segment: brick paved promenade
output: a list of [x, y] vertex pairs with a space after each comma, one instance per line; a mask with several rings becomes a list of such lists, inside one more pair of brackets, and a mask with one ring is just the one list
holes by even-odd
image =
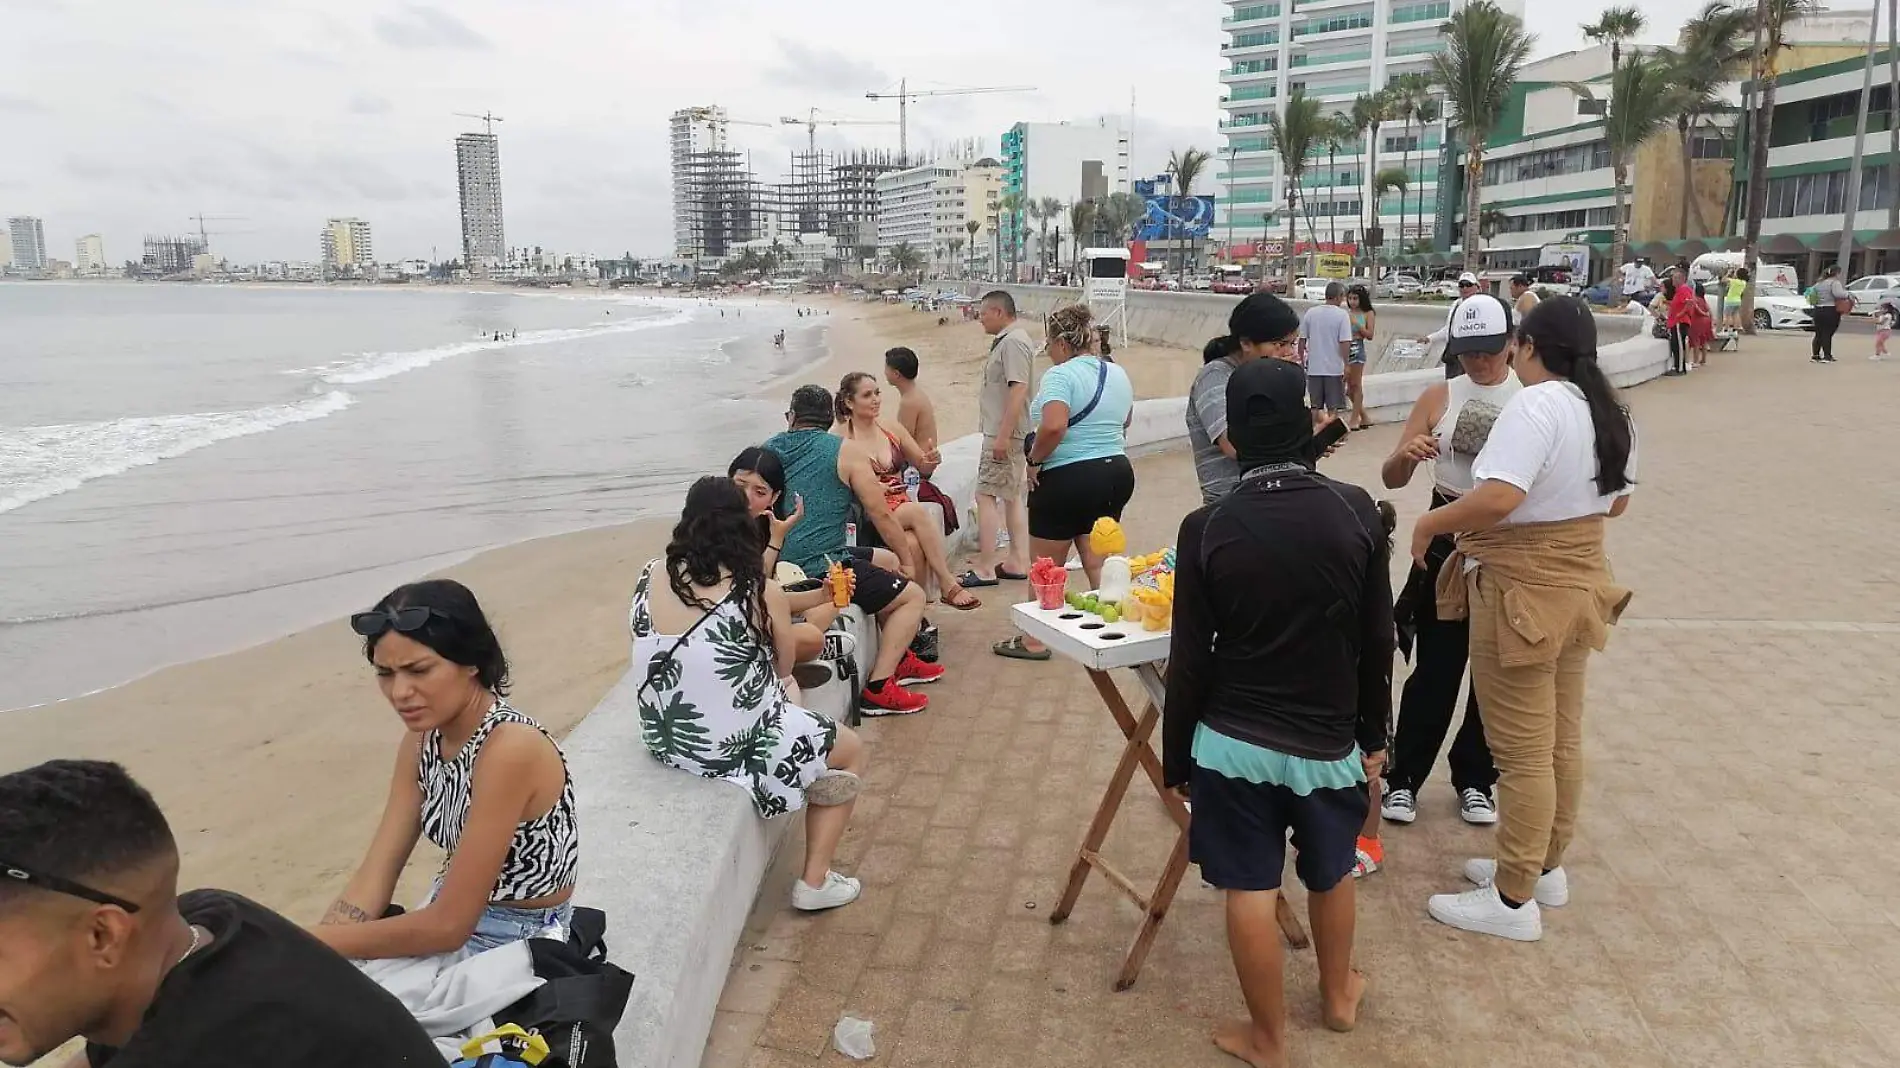
[[[1619, 578], [1637, 592], [1630, 613], [1592, 669], [1587, 735], [1591, 764], [1579, 838], [1569, 860], [1573, 903], [1546, 913], [1545, 940], [1526, 946], [1453, 931], [1425, 917], [1427, 895], [1460, 889], [1463, 858], [1488, 854], [1488, 834], [1459, 822], [1441, 762], [1415, 825], [1387, 829], [1388, 868], [1360, 885], [1359, 962], [1372, 984], [1357, 1033], [1336, 1036], [1320, 1028], [1312, 953], [1289, 956], [1293, 1064], [1300, 1066], [1889, 1066], [1900, 1062], [1900, 861], [1886, 805], [1900, 776], [1900, 553], [1900, 367], [1845, 352], [1835, 368], [1807, 364], [1803, 339], [1776, 338], [1683, 380], [1659, 381], [1631, 391], [1641, 433], [1641, 488], [1610, 542]], [[878, 1064], [905, 1066], [1236, 1066], [1208, 1043], [1214, 1021], [1243, 1012], [1225, 947], [1219, 898], [1190, 874], [1135, 988], [1117, 995], [1109, 986], [1137, 925], [1137, 910], [1096, 877], [1065, 926], [1045, 922], [1122, 741], [1077, 665], [1003, 662], [986, 649], [1008, 626], [995, 590], [981, 613], [943, 620], [949, 677], [921, 717], [871, 722], [873, 768], [839, 864], [866, 884], [861, 902], [815, 919], [786, 912], [782, 869], [735, 964], [706, 1065], [764, 1068], [850, 1063], [828, 1048], [832, 1024], [847, 1011], [877, 1023]], [[1141, 461], [1130, 548], [1164, 544], [1195, 495], [1190, 461], [1178, 452]], [[1143, 885], [1153, 883], [1173, 830], [1140, 778], [1104, 851]], [[1358, 436], [1326, 469], [1369, 486], [1397, 431], [1389, 426]], [[1426, 490], [1400, 492], [1401, 547]]]

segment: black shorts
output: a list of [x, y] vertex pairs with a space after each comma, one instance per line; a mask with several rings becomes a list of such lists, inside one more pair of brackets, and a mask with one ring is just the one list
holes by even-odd
[[1191, 778], [1190, 856], [1207, 882], [1223, 890], [1252, 891], [1277, 890], [1282, 883], [1288, 829], [1292, 830], [1296, 873], [1309, 892], [1323, 893], [1331, 890], [1352, 871], [1356, 861], [1357, 838], [1370, 808], [1367, 786], [1316, 790], [1302, 797], [1286, 787], [1231, 778], [1196, 765]]
[[902, 576], [873, 566], [869, 561], [872, 549], [847, 548], [844, 564], [855, 576], [855, 587], [851, 602], [873, 618], [885, 610], [902, 594], [910, 582]]
[[1135, 475], [1130, 461], [1124, 455], [1077, 462], [1039, 471], [1037, 487], [1030, 491], [1027, 502], [1030, 534], [1033, 538], [1052, 541], [1069, 541], [1087, 535], [1099, 518], [1111, 517], [1119, 521], [1135, 490]]

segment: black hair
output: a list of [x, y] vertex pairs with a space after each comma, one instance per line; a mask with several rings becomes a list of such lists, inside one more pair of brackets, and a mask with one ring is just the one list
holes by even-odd
[[1696, 281], [1693, 285], [1693, 292], [1696, 297], [1700, 298], [1705, 297], [1705, 291], [1704, 284]]
[[1535, 285], [1535, 279], [1527, 273], [1520, 272], [1511, 278], [1512, 283], [1528, 287]]
[[886, 367], [894, 371], [907, 380], [914, 381], [919, 377], [919, 361], [915, 352], [910, 348], [901, 346], [888, 349], [884, 357]]
[[[426, 607], [434, 610], [420, 628], [403, 634], [453, 663], [475, 669], [481, 686], [504, 698], [510, 687], [509, 665], [498, 638], [472, 591], [455, 580], [433, 579], [399, 586], [380, 600], [371, 611], [389, 611], [410, 607]], [[388, 630], [364, 638], [364, 657], [373, 663], [376, 646]]]
[[796, 388], [791, 399], [789, 409], [793, 427], [801, 429], [828, 428], [834, 422], [835, 402], [832, 392], [819, 385], [806, 385]]
[[1750, 274], [1748, 268], [1743, 267], [1737, 269], [1734, 273], [1735, 277], [1745, 282], [1750, 279]]
[[843, 376], [834, 399], [835, 420], [839, 423], [847, 423], [851, 417], [850, 400], [861, 382], [875, 379], [871, 374], [864, 372], [852, 372]]
[[1672, 272], [1665, 274], [1661, 284], [1660, 293], [1665, 300], [1672, 300], [1678, 285], [1675, 279], [1672, 268]]
[[731, 479], [705, 475], [688, 490], [682, 512], [665, 552], [665, 565], [670, 589], [682, 602], [710, 612], [718, 605], [699, 596], [692, 587], [713, 587], [730, 577], [734, 599], [741, 605], [743, 615], [769, 649], [772, 644], [772, 626], [765, 606], [764, 533], [750, 514], [743, 493]]
[[1016, 317], [1018, 313], [1016, 305], [1012, 295], [1006, 290], [997, 289], [984, 294], [980, 301], [984, 303], [994, 304], [1012, 318]]
[[742, 450], [728, 466], [728, 479], [743, 471], [749, 471], [758, 475], [775, 493], [784, 494], [787, 485], [782, 459], [772, 449], [756, 446]]
[[1372, 295], [1369, 287], [1362, 285], [1354, 285], [1347, 288], [1348, 304], [1350, 308], [1350, 298], [1354, 296], [1358, 297], [1361, 303], [1361, 310], [1367, 312], [1374, 312], [1374, 308]]
[[1595, 321], [1587, 306], [1578, 297], [1560, 296], [1539, 303], [1527, 313], [1518, 328], [1518, 343], [1533, 349], [1547, 370], [1579, 387], [1589, 407], [1593, 427], [1598, 470], [1594, 480], [1599, 493], [1608, 496], [1632, 485], [1627, 468], [1633, 445], [1633, 433], [1627, 409], [1598, 364]]
[[1106, 325], [1099, 325], [1097, 329], [1099, 355], [1104, 359], [1112, 362], [1113, 347], [1111, 340], [1111, 328]]
[[[34, 873], [83, 883], [124, 872], [177, 852], [176, 841], [155, 799], [117, 763], [87, 760], [55, 760], [0, 776], [0, 857]], [[0, 903], [26, 890], [10, 880], [0, 879]]]
[[1203, 362], [1209, 363], [1238, 354], [1242, 339], [1258, 344], [1282, 340], [1299, 329], [1300, 317], [1280, 298], [1270, 293], [1260, 291], [1247, 296], [1238, 302], [1228, 318], [1228, 334], [1210, 340], [1203, 349]]

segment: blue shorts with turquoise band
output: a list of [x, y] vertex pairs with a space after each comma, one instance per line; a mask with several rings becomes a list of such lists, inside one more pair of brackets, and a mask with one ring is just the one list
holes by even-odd
[[1291, 831], [1297, 876], [1310, 892], [1329, 892], [1354, 869], [1357, 837], [1369, 811], [1369, 795], [1359, 750], [1337, 761], [1318, 761], [1297, 757], [1232, 739], [1202, 724], [1195, 731], [1191, 784], [1190, 856], [1207, 882], [1222, 890], [1253, 891], [1278, 890], [1282, 884], [1287, 840]]

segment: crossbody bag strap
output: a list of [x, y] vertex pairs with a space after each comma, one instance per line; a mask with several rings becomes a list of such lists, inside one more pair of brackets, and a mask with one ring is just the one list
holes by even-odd
[[733, 589], [719, 602], [707, 611], [673, 642], [667, 651], [651, 659], [644, 678], [636, 695], [653, 684], [662, 664], [676, 658], [677, 654], [687, 641], [727, 603], [733, 601], [740, 592], [740, 586], [735, 582]]
[[1104, 393], [1107, 375], [1107, 363], [1098, 359], [1100, 373], [1094, 394], [1088, 403], [1070, 418], [1069, 425], [1073, 426], [1078, 425], [1090, 414], [1096, 409]]

